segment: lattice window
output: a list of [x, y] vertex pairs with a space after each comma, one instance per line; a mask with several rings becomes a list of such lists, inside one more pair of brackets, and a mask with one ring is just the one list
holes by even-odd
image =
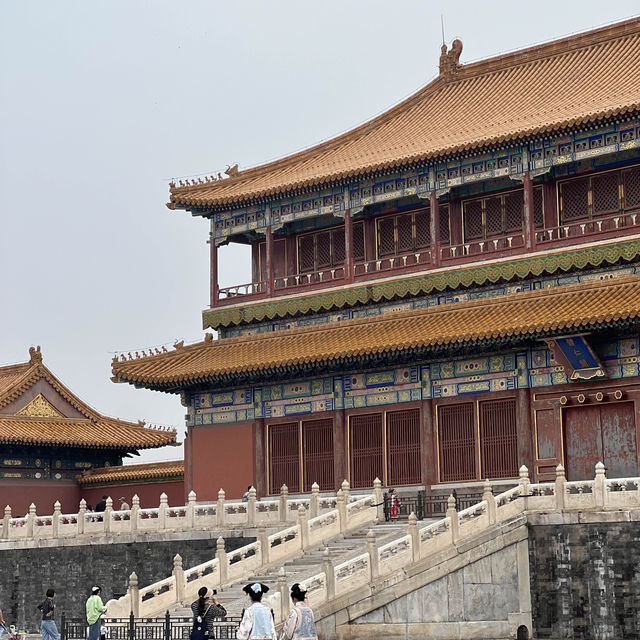
[[593, 214], [600, 214], [613, 213], [619, 211], [620, 207], [618, 181], [618, 172], [610, 172], [600, 175], [593, 176], [591, 180], [591, 185], [593, 196]]
[[428, 209], [424, 211], [415, 212], [415, 249], [419, 249], [428, 248], [430, 245], [430, 214]]
[[299, 237], [299, 271], [302, 273], [313, 271], [315, 270], [315, 240], [313, 234], [309, 234]]
[[290, 492], [300, 492], [300, 455], [299, 424], [295, 422], [284, 424], [268, 426], [269, 442], [269, 494], [279, 494], [282, 484], [286, 484]]
[[505, 227], [506, 233], [521, 232], [523, 227], [524, 205], [524, 190], [510, 193], [504, 195]]
[[343, 227], [332, 232], [332, 258], [331, 265], [335, 266], [343, 264], [345, 260], [345, 232]]
[[313, 483], [317, 482], [321, 490], [332, 490], [335, 484], [334, 473], [333, 428], [333, 419], [328, 419], [306, 421], [302, 422], [303, 446], [303, 461], [304, 491], [309, 492]]
[[624, 202], [625, 209], [640, 207], [640, 167], [635, 167], [624, 171], [623, 176]]
[[475, 201], [464, 202], [464, 235], [465, 241], [482, 239], [483, 237], [482, 204], [480, 200], [473, 200]]
[[481, 402], [479, 406], [480, 428], [481, 472], [483, 478], [512, 478], [518, 476], [517, 432], [516, 423], [516, 403], [515, 398], [491, 401]]
[[458, 403], [458, 404], [438, 406], [438, 432], [440, 467], [440, 482], [472, 480], [477, 479], [474, 407], [474, 403]]
[[575, 180], [571, 180], [560, 184], [561, 202], [561, 221], [564, 222], [589, 218], [588, 200], [589, 180], [587, 177]]
[[353, 488], [359, 488], [370, 487], [376, 477], [383, 478], [384, 470], [383, 435], [382, 422], [383, 418], [381, 413], [352, 416], [349, 419], [349, 443], [350, 483]]
[[544, 227], [543, 188], [541, 187], [536, 187], [533, 191], [533, 213], [535, 228], [540, 229]]
[[413, 223], [411, 214], [407, 214], [396, 217], [397, 241], [397, 246], [396, 253], [399, 254], [406, 253], [412, 250], [413, 246]]
[[386, 414], [387, 430], [388, 486], [421, 484], [420, 445], [420, 409], [410, 409], [410, 410], [390, 412]]
[[394, 218], [383, 218], [378, 221], [378, 253], [379, 257], [395, 255]]
[[360, 262], [365, 260], [365, 245], [364, 224], [360, 222], [353, 225], [353, 253], [354, 261]]
[[443, 245], [450, 245], [450, 225], [449, 206], [439, 206], [439, 225], [440, 243]]
[[323, 232], [315, 235], [316, 239], [316, 265], [318, 269], [331, 266], [331, 232]]
[[501, 197], [494, 197], [485, 199], [485, 215], [486, 237], [498, 236], [503, 235], [502, 210], [502, 201]]

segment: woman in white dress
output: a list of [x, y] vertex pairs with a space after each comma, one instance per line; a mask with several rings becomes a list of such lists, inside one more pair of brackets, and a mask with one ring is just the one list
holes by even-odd
[[251, 600], [251, 604], [244, 612], [241, 623], [236, 634], [237, 640], [277, 640], [277, 636], [271, 609], [261, 602], [263, 594], [270, 590], [266, 585], [259, 583], [254, 583], [244, 586], [243, 591], [248, 594]]
[[291, 598], [294, 605], [287, 618], [284, 624], [280, 640], [318, 640], [316, 628], [312, 609], [305, 603], [307, 590], [304, 584], [296, 583], [291, 587]]

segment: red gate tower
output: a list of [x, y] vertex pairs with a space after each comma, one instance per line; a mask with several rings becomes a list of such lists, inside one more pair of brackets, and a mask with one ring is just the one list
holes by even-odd
[[[290, 492], [334, 489], [347, 477], [353, 488], [370, 487], [376, 475], [387, 486], [449, 491], [485, 480], [514, 481], [524, 463], [534, 480], [549, 480], [562, 463], [570, 480], [593, 477], [596, 461], [603, 460], [609, 477], [638, 476], [640, 278], [640, 75], [629, 71], [640, 68], [640, 18], [470, 64], [460, 63], [461, 41], [442, 49], [439, 77], [388, 112], [337, 138], [274, 162], [243, 171], [229, 168], [225, 178], [171, 183], [169, 207], [210, 219], [211, 301], [203, 316], [204, 328], [218, 331], [219, 340], [207, 332], [203, 341], [165, 353], [112, 363], [115, 380], [179, 395], [188, 410], [185, 482], [202, 499], [215, 499], [219, 486], [236, 498], [252, 483], [261, 495], [278, 493], [283, 482]], [[252, 246], [252, 282], [224, 288], [218, 286], [217, 251], [231, 242]]]

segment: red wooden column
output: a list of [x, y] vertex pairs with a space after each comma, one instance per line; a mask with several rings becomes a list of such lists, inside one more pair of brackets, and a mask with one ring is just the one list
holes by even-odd
[[353, 224], [350, 209], [345, 209], [345, 260], [344, 264], [345, 278], [345, 282], [353, 282], [354, 269], [353, 266], [354, 262], [353, 255]]
[[439, 205], [435, 189], [430, 192], [430, 224], [431, 242], [430, 246], [431, 256], [431, 264], [435, 267], [440, 267], [440, 228]]
[[266, 267], [266, 291], [267, 297], [272, 297], [274, 288], [274, 267], [273, 262], [274, 246], [273, 235], [271, 226], [268, 226], [266, 230], [266, 249], [265, 253]]
[[533, 191], [533, 187], [530, 172], [527, 170], [524, 174], [523, 184], [524, 188], [524, 222], [523, 220], [525, 248], [531, 250], [535, 249], [535, 224], [533, 206], [534, 208]]
[[213, 237], [209, 239], [210, 249], [210, 306], [213, 308], [217, 306], [218, 300], [218, 263], [217, 246], [214, 238]]

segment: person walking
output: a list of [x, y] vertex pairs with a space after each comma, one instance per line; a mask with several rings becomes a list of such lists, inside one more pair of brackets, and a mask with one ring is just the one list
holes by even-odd
[[55, 590], [50, 588], [46, 592], [46, 600], [37, 607], [42, 614], [41, 630], [42, 640], [59, 640], [59, 633], [54, 619], [55, 603], [54, 605]]
[[6, 633], [8, 633], [8, 628], [3, 616], [2, 610], [0, 610], [0, 639]]
[[260, 583], [255, 583], [244, 586], [243, 591], [248, 595], [251, 600], [251, 605], [244, 611], [241, 623], [236, 634], [237, 640], [277, 640], [277, 636], [271, 609], [265, 605], [261, 603], [262, 596], [269, 590], [269, 587]]
[[194, 617], [192, 630], [190, 640], [201, 640], [204, 638], [214, 639], [214, 623], [216, 618], [220, 618], [226, 616], [226, 610], [223, 606], [219, 604], [215, 596], [215, 591], [210, 588], [204, 586], [199, 589], [198, 594], [199, 598], [191, 604], [191, 609]]
[[291, 587], [290, 596], [294, 606], [290, 612], [283, 626], [280, 640], [318, 640], [314, 617], [312, 610], [305, 602], [307, 590], [304, 584], [296, 583]]
[[94, 586], [91, 591], [91, 595], [86, 602], [86, 616], [89, 627], [89, 640], [99, 640], [100, 635], [101, 617], [107, 610], [102, 601], [101, 596], [102, 589], [98, 586]]

